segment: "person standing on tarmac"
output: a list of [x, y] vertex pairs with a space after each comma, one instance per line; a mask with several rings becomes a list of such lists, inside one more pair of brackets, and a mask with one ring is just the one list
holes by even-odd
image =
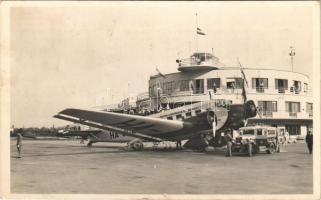
[[309, 132], [308, 130], [308, 132], [305, 139], [306, 141], [309, 152], [311, 155], [313, 152], [313, 135], [310, 130]]
[[21, 133], [18, 133], [17, 136], [17, 143], [16, 144], [18, 152], [18, 157], [16, 158], [21, 158], [22, 143], [22, 137]]
[[284, 145], [286, 146], [288, 144], [289, 140], [289, 134], [287, 130], [286, 130], [284, 134]]
[[277, 148], [277, 152], [284, 152], [284, 130], [280, 130], [282, 131], [278, 134], [277, 134], [276, 138]]
[[225, 137], [227, 145], [226, 155], [227, 157], [231, 157], [232, 155], [232, 147], [233, 137], [231, 133], [231, 130], [227, 130], [226, 133]]

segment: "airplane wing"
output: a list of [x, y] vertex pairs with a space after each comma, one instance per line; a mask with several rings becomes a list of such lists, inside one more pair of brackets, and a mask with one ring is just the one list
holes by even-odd
[[190, 125], [185, 122], [150, 117], [133, 115], [108, 112], [86, 110], [69, 108], [64, 110], [60, 112], [53, 117], [57, 118], [86, 125], [103, 129], [108, 130], [119, 132], [125, 135], [131, 136], [149, 141], [155, 141], [159, 142], [164, 140], [156, 136], [164, 134], [169, 134], [184, 129]]

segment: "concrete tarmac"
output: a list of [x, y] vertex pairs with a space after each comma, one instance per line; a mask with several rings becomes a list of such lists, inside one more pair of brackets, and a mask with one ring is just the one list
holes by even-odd
[[258, 154], [252, 157], [242, 156], [225, 157], [223, 151], [217, 151], [205, 153], [195, 152], [188, 150], [153, 150], [149, 149], [139, 152], [122, 150], [123, 144], [114, 144], [98, 143], [89, 148], [75, 140], [23, 140], [22, 159], [16, 159], [17, 151], [15, 145], [16, 141], [11, 139], [11, 193], [45, 193], [58, 194], [62, 193], [73, 194], [312, 194], [312, 156], [308, 154], [305, 143], [288, 144], [285, 152], [271, 155], [263, 153]]

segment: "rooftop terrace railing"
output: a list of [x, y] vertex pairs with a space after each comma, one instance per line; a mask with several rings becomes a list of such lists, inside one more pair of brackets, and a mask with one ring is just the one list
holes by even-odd
[[208, 109], [213, 108], [216, 106], [227, 107], [228, 109], [229, 105], [228, 104], [222, 105], [220, 105], [220, 101], [216, 100], [207, 100], [209, 101], [204, 101], [187, 105], [180, 107], [175, 108], [168, 110], [163, 110], [162, 112], [151, 115], [149, 116], [154, 117], [160, 117], [165, 118], [172, 115], [176, 115], [188, 112], [195, 110], [203, 111]]

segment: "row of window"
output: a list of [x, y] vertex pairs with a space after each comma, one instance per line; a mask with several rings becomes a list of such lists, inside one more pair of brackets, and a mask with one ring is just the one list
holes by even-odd
[[[197, 79], [193, 80], [187, 80], [173, 81], [156, 84], [150, 87], [150, 93], [156, 95], [157, 95], [157, 91], [166, 94], [171, 94], [175, 89], [179, 89], [179, 91], [192, 91], [195, 93], [204, 93], [205, 88], [204, 87], [204, 79]], [[279, 93], [285, 93], [285, 91], [289, 90], [294, 93], [299, 94], [302, 90], [301, 81], [296, 81], [295, 79], [289, 88], [287, 79], [275, 79], [274, 85], [276, 90], [277, 89]], [[268, 78], [252, 78], [252, 88], [259, 92], [264, 92], [264, 90], [269, 88], [269, 83]], [[241, 78], [230, 77], [232, 78], [226, 78], [226, 89], [241, 89], [245, 81]], [[221, 78], [207, 78], [207, 89], [212, 89], [215, 91], [221, 87]], [[306, 94], [308, 91], [308, 84], [304, 82], [303, 86], [303, 90]]]
[[[277, 101], [258, 101], [258, 106], [261, 112], [263, 112], [263, 114], [267, 115], [270, 113], [279, 111], [277, 109]], [[286, 101], [285, 104], [285, 111], [291, 113], [295, 113], [300, 112], [300, 102], [292, 102]], [[306, 103], [306, 112], [310, 114], [314, 113], [313, 112], [313, 104], [311, 103]]]

